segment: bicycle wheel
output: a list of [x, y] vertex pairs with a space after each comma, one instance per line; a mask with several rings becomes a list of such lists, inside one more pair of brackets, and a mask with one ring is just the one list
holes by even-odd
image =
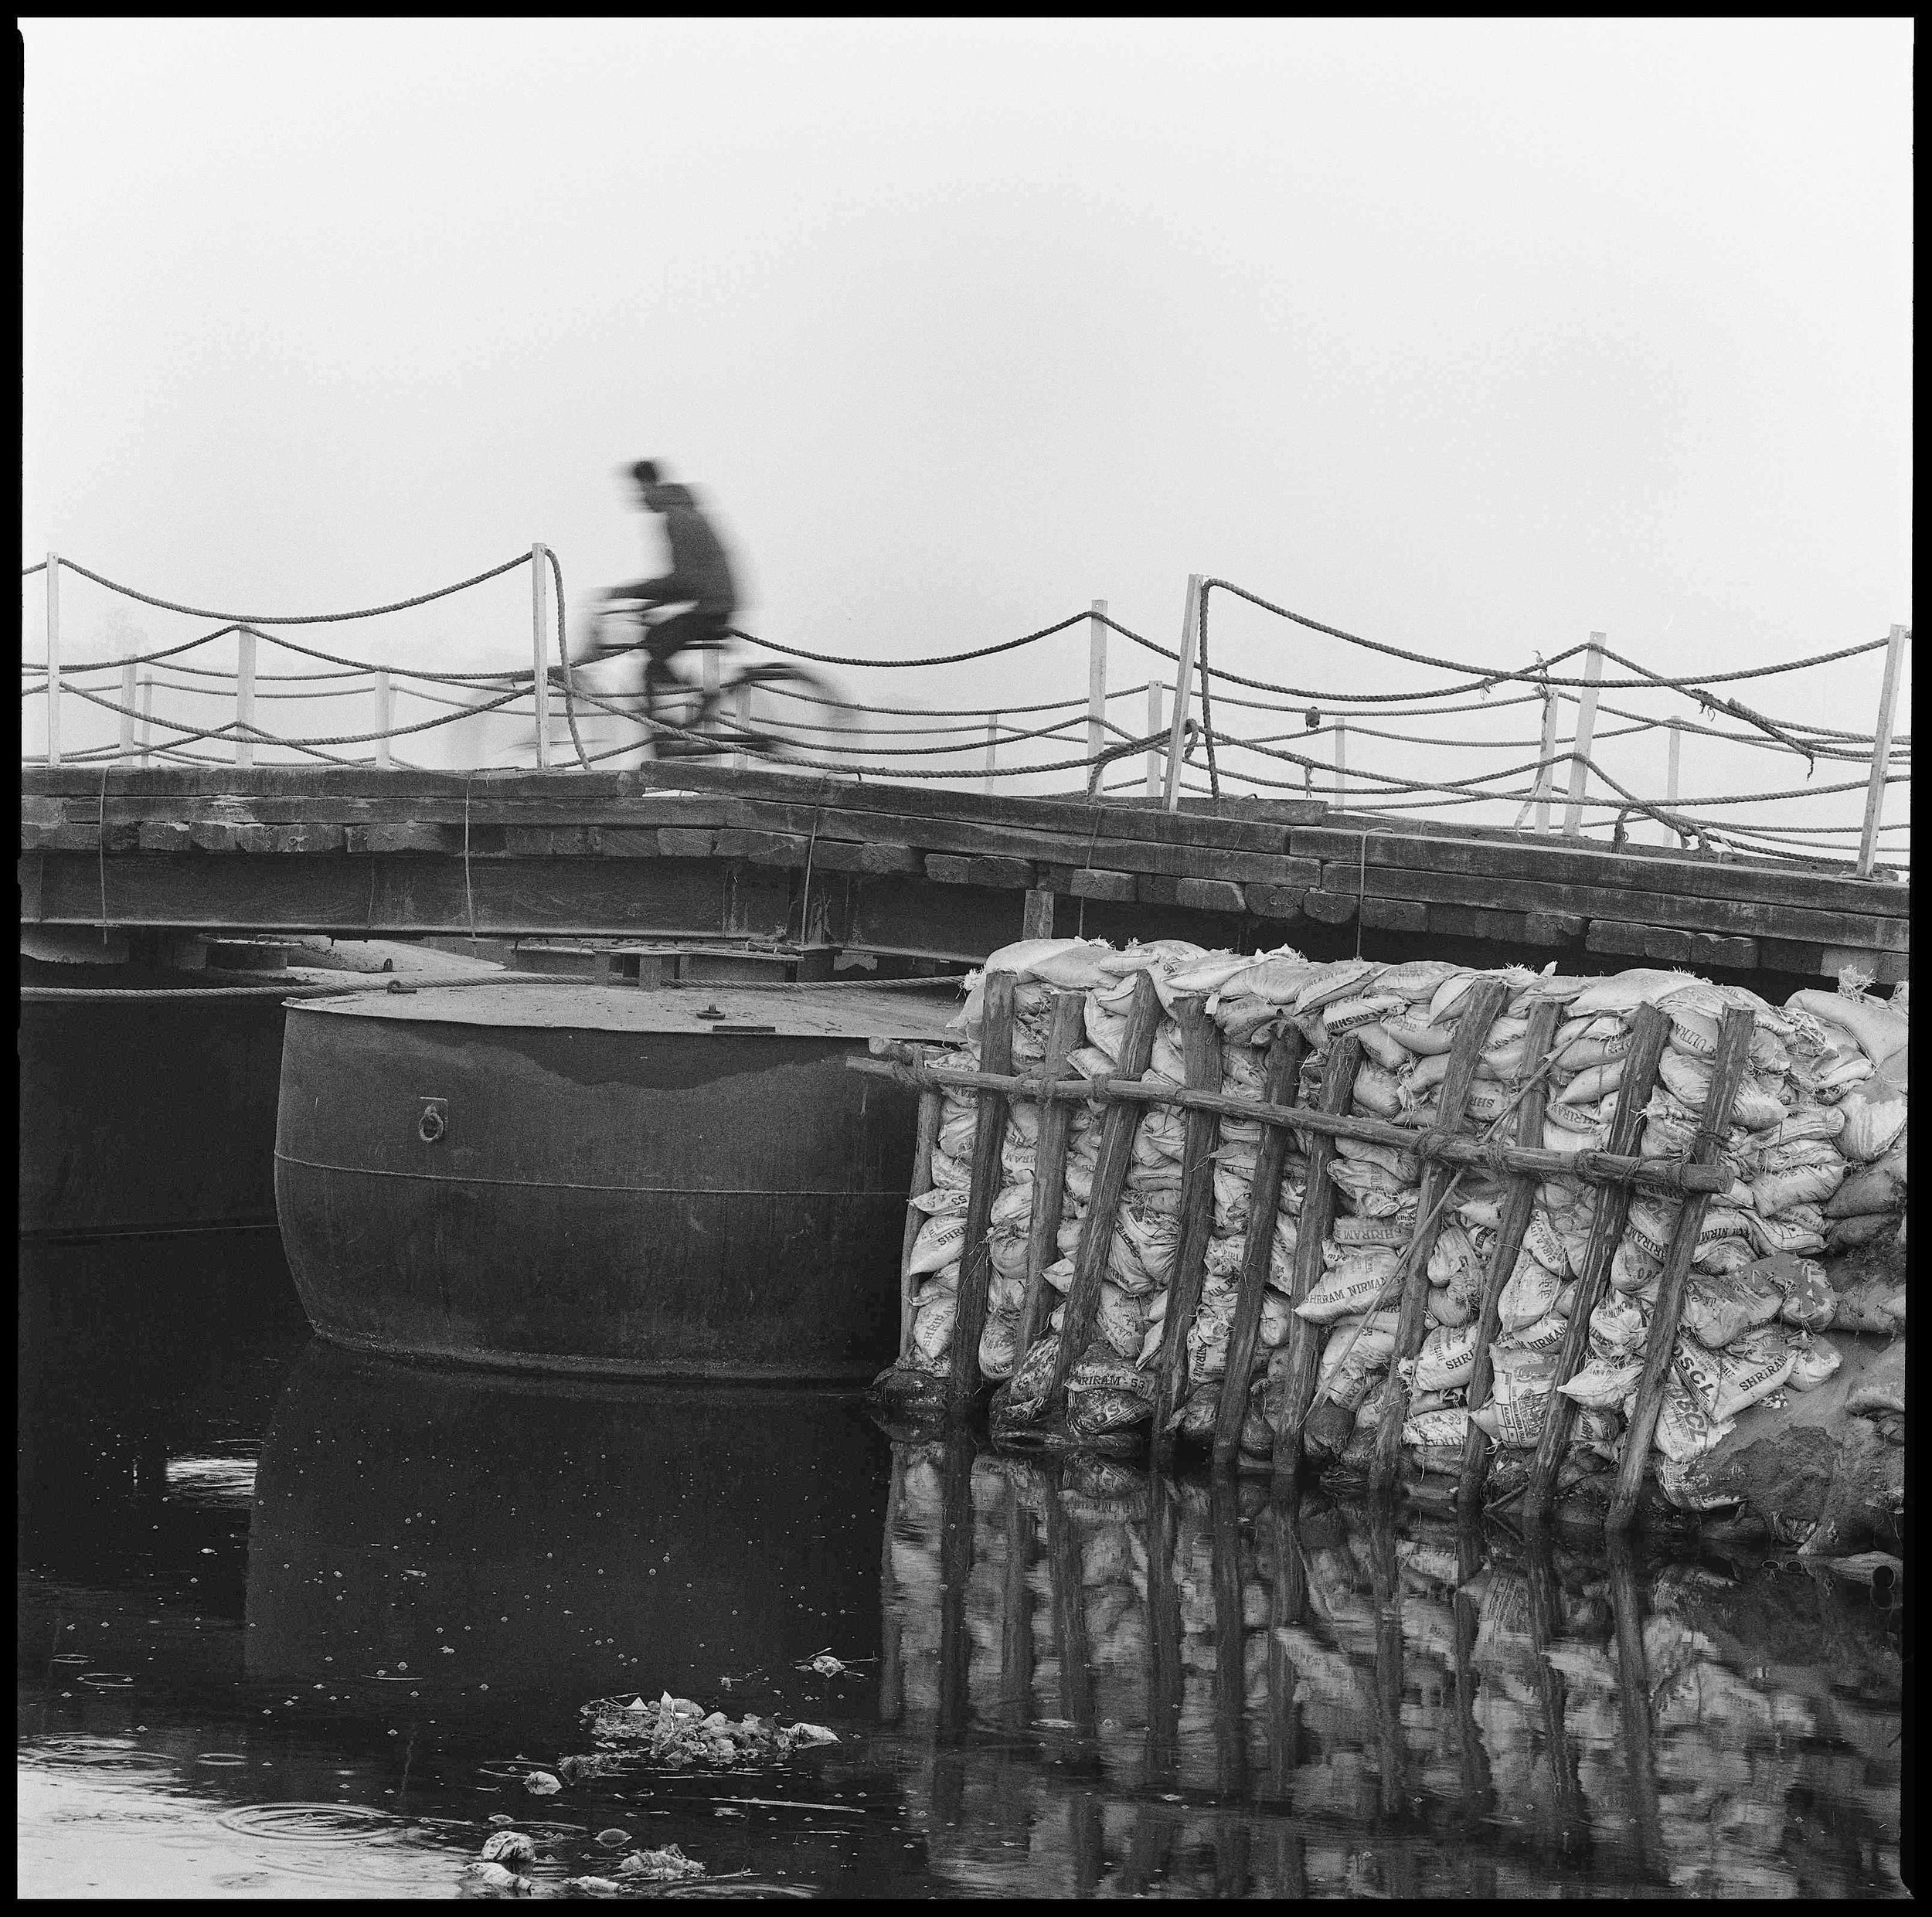
[[[849, 735], [860, 729], [853, 722], [856, 716], [839, 695], [837, 683], [805, 668], [786, 663], [763, 663], [745, 668], [720, 693], [719, 702], [733, 714], [725, 732], [733, 739], [733, 749], [781, 760], [845, 756], [822, 742], [827, 732]], [[758, 708], [748, 722], [738, 719], [737, 712], [750, 711], [755, 695]]]

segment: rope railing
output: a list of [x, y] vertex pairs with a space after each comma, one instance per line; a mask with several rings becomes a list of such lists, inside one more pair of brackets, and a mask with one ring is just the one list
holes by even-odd
[[[526, 729], [521, 746], [507, 734], [511, 760], [536, 747], [542, 764], [558, 692], [578, 766], [679, 748], [850, 775], [980, 782], [986, 788], [1071, 773], [1092, 797], [1128, 792], [1143, 782], [1103, 777], [1121, 758], [1145, 754], [1145, 790], [1221, 800], [1225, 781], [1258, 792], [1295, 793], [1337, 809], [1405, 813], [1492, 806], [1561, 811], [1565, 832], [1624, 834], [1631, 814], [1650, 818], [1684, 843], [1798, 845], [1811, 852], [1860, 843], [1864, 868], [1877, 841], [1909, 834], [1909, 822], [1882, 817], [1882, 794], [1910, 781], [1910, 734], [1884, 732], [1885, 769], [1872, 766], [1880, 736], [1760, 712], [1713, 688], [1828, 665], [1898, 644], [1897, 635], [1757, 666], [1692, 676], [1658, 673], [1607, 647], [1601, 635], [1526, 666], [1476, 664], [1348, 632], [1216, 576], [1190, 582], [1190, 624], [1180, 650], [1169, 649], [1111, 616], [1103, 603], [1015, 637], [945, 654], [883, 658], [831, 654], [731, 629], [744, 645], [811, 665], [860, 671], [941, 668], [1003, 657], [1085, 625], [1097, 664], [1087, 695], [975, 706], [876, 703], [814, 684], [740, 682], [695, 727], [643, 711], [635, 692], [592, 689], [568, 655], [560, 563], [539, 546], [451, 586], [349, 612], [268, 616], [224, 614], [140, 591], [62, 557], [23, 568], [22, 578], [68, 572], [141, 603], [221, 624], [180, 642], [102, 659], [22, 662], [22, 702], [63, 693], [121, 721], [121, 742], [66, 753], [78, 763], [129, 758], [218, 765], [193, 746], [229, 746], [243, 763], [259, 748], [342, 765], [396, 765], [390, 742], [488, 718]], [[556, 662], [545, 655], [542, 610], [535, 613], [540, 668], [451, 671], [340, 654], [264, 627], [342, 623], [411, 610], [503, 576], [547, 560], [558, 614]], [[1243, 674], [1209, 657], [1209, 597], [1217, 590], [1312, 634], [1452, 678], [1446, 686], [1330, 691]], [[1693, 795], [1677, 791], [1678, 743], [1682, 738], [1803, 759], [1806, 782]], [[377, 694], [375, 726], [281, 733], [255, 722], [256, 701], [362, 701]], [[1661, 798], [1606, 772], [1594, 749], [1653, 732], [1671, 739], [1671, 790]], [[1501, 767], [1461, 776], [1409, 763], [1393, 771], [1347, 760], [1353, 739], [1464, 755], [1534, 753]], [[1111, 634], [1178, 668], [1175, 683], [1105, 684], [1106, 638]], [[1409, 732], [1401, 722], [1438, 716], [1479, 722], [1521, 705], [1542, 706], [1545, 726], [1537, 738], [1447, 727]], [[1616, 689], [1675, 697], [1737, 722], [1729, 726], [1600, 701]], [[1784, 808], [1863, 791], [1866, 821], [1780, 821]], [[156, 696], [236, 701], [235, 716], [206, 726], [154, 709]], [[262, 641], [321, 668], [257, 672], [253, 647]], [[235, 668], [196, 663], [183, 656], [232, 637], [245, 652]], [[1216, 722], [1215, 707], [1274, 715], [1276, 728], [1242, 732]], [[587, 745], [577, 725], [579, 710], [620, 726], [621, 743]], [[1867, 777], [1834, 781], [1813, 777], [1818, 760], [1872, 767]], [[1206, 781], [1162, 770], [1178, 741], [1182, 763], [1202, 759]], [[1148, 728], [1124, 723], [1111, 708], [1148, 698]], [[401, 722], [392, 702], [403, 695], [440, 710]], [[1555, 739], [1556, 712], [1574, 712], [1574, 739]], [[373, 759], [341, 757], [327, 748], [375, 746]], [[1166, 705], [1182, 688], [1194, 713], [1168, 715]], [[1729, 816], [1755, 808], [1777, 808], [1756, 821]], [[489, 752], [480, 732], [464, 748], [474, 756]], [[1582, 656], [1582, 676], [1556, 669]], [[120, 698], [99, 681], [119, 673]], [[1308, 749], [1332, 746], [1333, 764]], [[1606, 661], [1629, 676], [1604, 677]]]

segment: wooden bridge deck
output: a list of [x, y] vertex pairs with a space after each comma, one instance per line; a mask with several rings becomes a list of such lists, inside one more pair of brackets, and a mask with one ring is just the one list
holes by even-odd
[[1864, 881], [1799, 862], [1756, 860], [1352, 814], [1311, 802], [1233, 800], [1167, 814], [1142, 803], [1002, 797], [852, 779], [677, 763], [620, 773], [434, 773], [326, 768], [164, 770], [23, 767], [20, 880], [23, 923], [338, 934], [728, 937], [973, 960], [1026, 931], [1189, 938], [1209, 946], [1295, 946], [1314, 956], [1440, 953], [1600, 970], [1647, 961], [1725, 974], [1833, 978], [1849, 966], [1886, 983], [1907, 975], [1910, 886], [1893, 878]]

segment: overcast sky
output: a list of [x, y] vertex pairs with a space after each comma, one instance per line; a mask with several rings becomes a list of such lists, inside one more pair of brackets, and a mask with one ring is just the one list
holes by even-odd
[[[1025, 632], [1104, 597], [1122, 621], [1173, 645], [1189, 571], [1219, 574], [1330, 624], [1433, 654], [1516, 664], [1605, 630], [1613, 646], [1663, 669], [1716, 671], [1873, 638], [1910, 617], [1910, 31], [1909, 22], [26, 22], [24, 564], [51, 548], [160, 595], [242, 611], [330, 610], [423, 591], [548, 541], [573, 595], [657, 564], [656, 541], [612, 478], [617, 463], [654, 454], [702, 488], [741, 564], [744, 624], [789, 643], [872, 658], [944, 652]], [[332, 629], [352, 651], [506, 665], [528, 652], [528, 586], [522, 574], [400, 627]], [[1222, 601], [1212, 633], [1219, 662], [1299, 685], [1396, 690], [1437, 681]], [[1018, 701], [1084, 690], [1080, 636], [949, 674], [865, 674], [865, 689], [893, 703]], [[1876, 656], [1747, 691], [1759, 709], [1869, 730], [1879, 675]], [[74, 643], [122, 630], [95, 589], [69, 585]], [[1146, 676], [1117, 646], [1115, 683]]]

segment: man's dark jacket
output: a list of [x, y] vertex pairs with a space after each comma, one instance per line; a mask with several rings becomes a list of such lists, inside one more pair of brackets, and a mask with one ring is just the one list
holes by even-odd
[[685, 486], [666, 483], [658, 489], [666, 502], [663, 514], [670, 546], [671, 570], [662, 577], [636, 582], [621, 590], [627, 596], [669, 603], [692, 601], [698, 613], [728, 620], [736, 610], [735, 589], [730, 564], [721, 542]]

